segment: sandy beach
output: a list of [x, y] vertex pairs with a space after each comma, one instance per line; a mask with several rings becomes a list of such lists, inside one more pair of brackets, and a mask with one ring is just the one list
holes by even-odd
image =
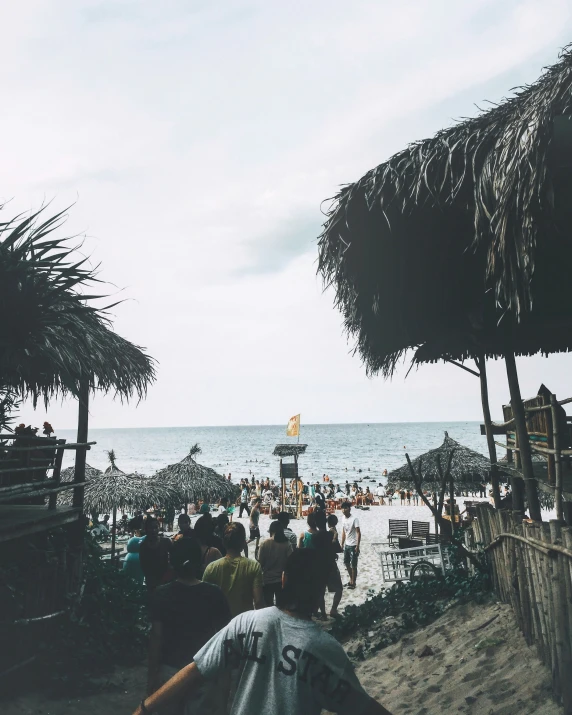
[[[356, 666], [356, 671], [367, 692], [381, 702], [394, 715], [438, 715], [457, 712], [473, 715], [564, 715], [564, 710], [552, 700], [549, 671], [537, 658], [534, 649], [528, 647], [519, 631], [509, 606], [494, 602], [488, 605], [469, 604], [452, 608], [432, 624], [405, 636], [398, 642]], [[118, 668], [108, 677], [100, 680], [103, 692], [81, 697], [49, 699], [39, 693], [31, 693], [2, 704], [2, 715], [100, 715], [104, 713], [131, 715], [145, 689], [146, 667], [142, 665], [132, 668]], [[420, 657], [427, 645], [432, 655]], [[348, 651], [355, 645], [351, 640], [344, 644]]]
[[[384, 586], [382, 576], [379, 556], [376, 552], [376, 544], [387, 541], [389, 530], [389, 519], [408, 519], [410, 524], [412, 520], [430, 522], [430, 531], [434, 533], [434, 521], [431, 512], [425, 505], [415, 506], [389, 505], [373, 506], [368, 510], [364, 510], [353, 508], [351, 513], [359, 519], [362, 534], [361, 551], [358, 570], [357, 587], [353, 590], [345, 589], [340, 606], [341, 611], [346, 605], [362, 603], [367, 597], [369, 591], [377, 591]], [[294, 519], [290, 521], [290, 528], [298, 535], [306, 529], [306, 518]], [[270, 521], [270, 517], [266, 515], [260, 515], [260, 528], [262, 540], [267, 537]], [[340, 555], [338, 562], [344, 584], [347, 583], [347, 573], [343, 566], [343, 555]], [[238, 519], [235, 511], [234, 519], [244, 524], [248, 532], [248, 518]], [[342, 512], [337, 510], [336, 515], [341, 522], [337, 525], [341, 540], [341, 524]], [[326, 594], [326, 603], [327, 609], [331, 604], [332, 598], [331, 594]], [[252, 550], [250, 557], [254, 555]], [[460, 502], [464, 501], [463, 497]]]

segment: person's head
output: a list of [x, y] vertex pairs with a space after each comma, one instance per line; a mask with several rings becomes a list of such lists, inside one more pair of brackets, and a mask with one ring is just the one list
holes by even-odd
[[315, 513], [316, 525], [319, 531], [325, 531], [326, 529], [326, 516], [325, 512], [320, 510]]
[[170, 560], [176, 575], [179, 578], [190, 579], [197, 578], [200, 571], [202, 559], [202, 555], [199, 543], [194, 539], [180, 539], [172, 544], [170, 552]]
[[[109, 514], [105, 514], [103, 520], [104, 523], [107, 523], [109, 521], [110, 517], [110, 515]], [[507, 489], [505, 486], [505, 490]]]
[[228, 505], [228, 498], [224, 497], [220, 499], [220, 505], [224, 507], [227, 507]]
[[269, 533], [270, 537], [274, 539], [275, 542], [279, 543], [283, 543], [287, 542], [287, 538], [284, 533], [284, 528], [277, 519], [271, 522], [269, 529]]
[[288, 528], [290, 520], [290, 515], [286, 512], [280, 512], [277, 516], [276, 518], [278, 522], [282, 525], [283, 529], [284, 529]]
[[188, 514], [183, 513], [178, 516], [178, 527], [181, 532], [187, 532], [191, 527], [191, 520]]
[[307, 519], [307, 524], [310, 529], [317, 529], [316, 514], [315, 512], [312, 512], [308, 514]]
[[316, 608], [319, 599], [322, 584], [318, 553], [312, 549], [298, 549], [289, 556], [286, 562], [282, 578], [282, 591], [280, 603], [283, 607], [296, 611], [304, 615], [310, 615]]
[[202, 515], [196, 522], [193, 531], [194, 535], [202, 545], [207, 545], [208, 542], [214, 531], [214, 525], [213, 520], [210, 516]]
[[216, 520], [215, 528], [218, 534], [224, 534], [224, 530], [229, 523], [231, 521], [226, 513], [222, 513], [217, 516]]
[[341, 506], [342, 511], [345, 517], [349, 517], [351, 510], [351, 502], [347, 501], [344, 501]]
[[327, 518], [327, 524], [329, 528], [335, 527], [338, 523], [338, 519], [336, 515], [334, 514], [330, 514]]
[[239, 553], [244, 549], [246, 542], [246, 534], [244, 526], [239, 522], [232, 522], [226, 526], [223, 538], [224, 544], [228, 552], [229, 551]]
[[147, 537], [152, 540], [158, 537], [159, 531], [159, 523], [154, 517], [149, 516], [145, 519], [144, 526], [144, 532]]
[[256, 506], [260, 506], [261, 502], [262, 504], [262, 499], [259, 497], [257, 497], [254, 501], [254, 505]]
[[200, 514], [206, 515], [210, 515], [210, 508], [209, 504], [205, 503], [203, 503], [200, 508], [199, 511]]

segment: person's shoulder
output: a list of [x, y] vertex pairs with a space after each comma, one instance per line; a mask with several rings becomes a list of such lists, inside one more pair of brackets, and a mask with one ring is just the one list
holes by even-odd
[[214, 561], [208, 564], [205, 569], [203, 577], [203, 582], [207, 576], [214, 575], [221, 571], [224, 565], [224, 559], [222, 558]]

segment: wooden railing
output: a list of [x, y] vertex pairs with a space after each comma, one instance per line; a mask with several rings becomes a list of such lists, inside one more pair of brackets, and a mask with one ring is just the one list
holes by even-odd
[[[63, 440], [48, 441], [42, 438], [26, 435], [23, 439], [32, 443], [21, 446], [17, 443], [18, 435], [10, 434], [0, 434], [0, 449], [8, 453], [9, 457], [15, 454], [15, 458], [0, 460], [0, 485], [4, 479], [12, 481], [9, 477], [23, 473], [28, 476], [29, 481], [4, 484], [0, 487], [0, 504], [4, 504], [49, 496], [48, 509], [55, 510], [57, 503], [57, 495], [60, 491], [82, 489], [85, 485], [85, 481], [76, 481], [61, 483], [60, 478], [63, 455], [65, 450], [89, 449], [96, 442], [76, 443], [67, 443]], [[34, 452], [48, 453], [53, 452], [53, 458], [40, 457], [41, 465], [35, 464], [39, 459], [34, 457]], [[34, 473], [43, 473], [46, 477], [33, 480]], [[53, 472], [51, 478], [46, 478], [48, 470]]]
[[528, 644], [535, 646], [539, 657], [551, 671], [554, 694], [561, 700], [566, 713], [572, 711], [572, 530], [558, 521], [528, 523], [520, 521], [510, 512], [496, 510], [487, 503], [476, 506], [477, 517], [473, 524], [475, 542], [483, 544], [489, 556], [494, 590], [501, 600], [511, 605], [520, 628]]

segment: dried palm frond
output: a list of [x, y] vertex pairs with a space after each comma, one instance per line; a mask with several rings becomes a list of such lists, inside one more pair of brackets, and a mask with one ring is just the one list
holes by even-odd
[[434, 137], [414, 143], [341, 190], [334, 199], [319, 241], [319, 270], [327, 287], [332, 287], [347, 330], [369, 373], [390, 376], [409, 349], [417, 349], [417, 361], [448, 359], [462, 360], [477, 353], [492, 357], [501, 356], [508, 348], [517, 354], [548, 353], [572, 349], [572, 304], [566, 291], [572, 264], [572, 244], [568, 237], [570, 172], [552, 152], [555, 117], [571, 128], [572, 102], [572, 50], [567, 47], [557, 64], [547, 69], [539, 80], [492, 109], [437, 133]]
[[147, 387], [155, 378], [154, 361], [139, 348], [113, 333], [107, 312], [113, 305], [95, 308], [91, 301], [104, 297], [83, 292], [89, 284], [99, 282], [95, 270], [86, 267], [86, 258], [77, 258], [69, 239], [53, 237], [52, 232], [62, 224], [63, 213], [41, 222], [42, 211], [25, 218], [18, 217], [12, 221], [0, 223], [0, 389], [13, 389], [21, 396], [31, 397], [35, 404], [40, 397], [46, 402], [54, 395], [79, 394], [80, 383], [87, 380], [91, 389], [112, 391], [123, 399], [134, 394], [141, 398], [145, 395]]
[[[437, 448], [429, 451], [413, 460], [412, 465], [417, 475], [421, 469], [422, 482], [424, 487], [435, 490], [441, 481], [439, 461], [442, 469], [448, 462], [449, 455], [453, 453], [451, 463], [450, 476], [459, 489], [472, 488], [481, 482], [488, 483], [491, 465], [489, 459], [451, 439], [446, 431], [444, 442]], [[394, 489], [399, 488], [414, 489], [415, 485], [408, 463], [390, 472], [388, 476], [388, 486]]]
[[153, 478], [163, 484], [167, 484], [176, 491], [178, 501], [194, 502], [202, 499], [209, 502], [214, 502], [224, 497], [234, 500], [238, 495], [238, 487], [210, 468], [198, 464], [193, 458], [191, 453], [180, 462], [166, 467], [158, 471]]

